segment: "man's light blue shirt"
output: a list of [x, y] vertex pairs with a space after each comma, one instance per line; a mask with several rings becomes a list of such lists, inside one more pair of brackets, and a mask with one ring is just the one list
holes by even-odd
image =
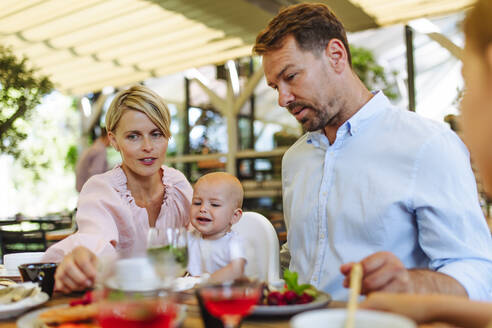
[[457, 135], [444, 125], [421, 117], [414, 113], [395, 108], [382, 93], [378, 91], [370, 101], [338, 129], [335, 142], [331, 145], [322, 131], [310, 132], [302, 136], [286, 153], [283, 159], [282, 170], [284, 214], [288, 233], [287, 238], [291, 256], [290, 269], [298, 272], [301, 282], [307, 282], [331, 294], [334, 299], [347, 300], [348, 292], [342, 285], [343, 277], [339, 269], [341, 264], [362, 259], [375, 252], [389, 251], [397, 255], [407, 268], [426, 268], [450, 275], [463, 285], [472, 299], [492, 301], [492, 239], [479, 204], [475, 180], [470, 164], [468, 151]]

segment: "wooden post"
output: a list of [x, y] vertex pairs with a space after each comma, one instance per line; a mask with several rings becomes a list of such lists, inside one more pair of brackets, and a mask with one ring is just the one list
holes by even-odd
[[413, 53], [414, 55], [413, 38], [413, 31], [411, 27], [405, 24], [406, 56], [407, 54], [407, 76], [408, 98], [408, 109], [411, 111], [415, 111], [416, 106], [415, 83], [415, 79], [414, 58]]

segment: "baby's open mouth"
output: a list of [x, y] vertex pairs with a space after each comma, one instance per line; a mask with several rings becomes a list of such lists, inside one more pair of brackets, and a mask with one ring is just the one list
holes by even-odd
[[199, 217], [198, 216], [197, 221], [202, 222], [211, 222], [212, 220], [208, 218], [203, 217]]

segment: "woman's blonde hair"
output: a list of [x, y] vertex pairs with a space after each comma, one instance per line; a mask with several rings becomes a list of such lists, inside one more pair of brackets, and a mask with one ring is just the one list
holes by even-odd
[[170, 126], [170, 113], [164, 101], [158, 94], [146, 87], [141, 85], [136, 85], [117, 93], [115, 97], [111, 103], [106, 116], [106, 129], [114, 133], [121, 118], [125, 110], [135, 110], [146, 114], [153, 123], [157, 126], [166, 139], [171, 137]]

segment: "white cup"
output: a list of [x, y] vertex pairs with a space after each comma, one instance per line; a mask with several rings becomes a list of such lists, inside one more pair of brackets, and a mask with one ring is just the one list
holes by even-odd
[[160, 284], [159, 278], [156, 273], [154, 268], [150, 261], [145, 257], [138, 257], [134, 258], [127, 258], [116, 261], [114, 273], [114, 279], [113, 283], [117, 286], [109, 286], [126, 291], [148, 291], [157, 289]]
[[[314, 328], [343, 328], [347, 313], [345, 309], [324, 309], [320, 310], [310, 311], [294, 316], [289, 323], [292, 328], [303, 328], [307, 327]], [[355, 317], [355, 328], [416, 328], [416, 324], [411, 320], [402, 316], [390, 313], [365, 310], [357, 310]]]
[[4, 267], [8, 275], [20, 275], [18, 270], [18, 266], [22, 264], [33, 263], [37, 263], [41, 262], [44, 252], [24, 252], [22, 253], [16, 253], [8, 254], [4, 255], [3, 259]]

